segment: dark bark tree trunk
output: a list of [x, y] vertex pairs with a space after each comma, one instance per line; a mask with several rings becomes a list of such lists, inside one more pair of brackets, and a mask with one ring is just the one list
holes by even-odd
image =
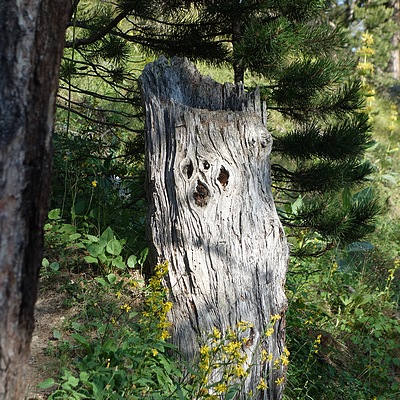
[[[234, 329], [241, 320], [253, 325], [243, 333], [249, 338], [243, 350], [248, 355], [246, 367], [248, 374], [243, 391], [237, 398], [248, 398], [245, 393], [253, 392], [254, 398], [276, 400], [281, 399], [286, 367], [284, 342], [286, 301], [284, 287], [288, 250], [283, 230], [276, 212], [271, 191], [269, 156], [272, 142], [271, 137], [265, 126], [265, 113], [262, 109], [258, 93], [246, 94], [242, 85], [219, 84], [207, 77], [202, 77], [188, 61], [174, 58], [170, 62], [163, 58], [146, 67], [140, 79], [142, 95], [146, 110], [146, 157], [149, 216], [150, 260], [151, 265], [168, 260], [170, 265], [166, 283], [174, 306], [170, 314], [172, 325], [172, 339], [188, 361], [194, 359], [205, 336], [215, 327], [225, 332], [230, 328]], [[262, 377], [268, 385], [267, 390], [256, 389]], [[273, 315], [281, 317], [275, 324], [269, 323]]]
[[[235, 54], [235, 46], [241, 41], [242, 37], [242, 29], [243, 29], [241, 21], [236, 21], [233, 23], [232, 30], [233, 34], [232, 36], [232, 40], [233, 50]], [[236, 84], [240, 83], [244, 83], [244, 79], [245, 69], [241, 63], [237, 60], [234, 60], [233, 64], [234, 76], [234, 81]]]
[[46, 0], [14, 1], [0, 1], [0, 209], [0, 400], [16, 400], [25, 398], [24, 372], [29, 360], [31, 334], [34, 327], [33, 311], [36, 299], [39, 269], [41, 264], [43, 243], [43, 225], [46, 219], [51, 167], [51, 138], [55, 106], [55, 97], [58, 84], [58, 74], [70, 4], [70, 0]]

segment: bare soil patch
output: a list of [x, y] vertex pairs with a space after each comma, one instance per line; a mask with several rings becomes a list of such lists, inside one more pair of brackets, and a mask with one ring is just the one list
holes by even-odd
[[74, 308], [67, 307], [68, 293], [62, 288], [68, 280], [74, 280], [73, 274], [65, 276], [56, 276], [49, 279], [42, 280], [37, 301], [35, 308], [35, 329], [32, 337], [31, 348], [31, 355], [26, 375], [27, 385], [26, 400], [40, 400], [47, 399], [50, 391], [37, 388], [37, 384], [48, 378], [55, 378], [60, 370], [61, 364], [57, 356], [57, 331], [61, 331], [64, 320], [75, 312]]

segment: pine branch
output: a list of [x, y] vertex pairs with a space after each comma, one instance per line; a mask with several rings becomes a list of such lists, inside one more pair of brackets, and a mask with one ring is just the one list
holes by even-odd
[[56, 107], [77, 115], [88, 121], [92, 122], [99, 125], [116, 128], [120, 128], [134, 133], [139, 133], [143, 132], [141, 130], [133, 129], [128, 126], [128, 122], [127, 124], [122, 124], [109, 122], [93, 118], [69, 106], [64, 105], [60, 103], [57, 103]]
[[111, 21], [107, 25], [100, 28], [90, 36], [86, 38], [77, 39], [73, 41], [66, 41], [65, 48], [77, 48], [91, 44], [92, 44], [103, 38], [125, 18], [125, 17], [132, 11], [128, 9], [123, 11], [119, 14]]

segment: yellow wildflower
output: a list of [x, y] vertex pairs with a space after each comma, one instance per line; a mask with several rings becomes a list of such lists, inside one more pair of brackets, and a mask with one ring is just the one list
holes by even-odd
[[244, 370], [243, 366], [239, 365], [235, 365], [233, 368], [233, 372], [235, 376], [240, 378], [243, 377], [247, 376], [247, 372]]
[[274, 333], [274, 329], [271, 327], [272, 328], [268, 328], [265, 333], [265, 336], [268, 337], [269, 337]]
[[165, 340], [169, 338], [170, 337], [170, 333], [169, 335], [168, 331], [164, 330], [161, 335], [161, 337], [160, 335], [161, 340]]
[[287, 356], [284, 354], [282, 354], [281, 357], [281, 362], [283, 366], [287, 366], [289, 364], [289, 360]]
[[212, 333], [213, 338], [218, 339], [222, 338], [221, 337], [221, 332], [218, 328], [214, 327], [213, 330], [213, 335]]
[[357, 66], [357, 69], [361, 72], [366, 74], [368, 73], [372, 73], [374, 70], [374, 66], [371, 62], [365, 61], [364, 62], [360, 62]]
[[223, 347], [224, 351], [228, 354], [232, 354], [230, 355], [236, 354], [238, 353], [238, 349], [242, 348], [241, 347], [241, 343], [237, 341], [232, 341], [227, 344], [227, 345]]
[[93, 180], [91, 183], [91, 184], [93, 187], [97, 187], [98, 183], [96, 180]]
[[366, 46], [370, 46], [374, 44], [374, 39], [372, 35], [370, 33], [366, 32], [362, 34], [362, 39]]
[[290, 351], [287, 349], [286, 345], [283, 350], [284, 353], [288, 358], [290, 354]]
[[172, 308], [173, 306], [172, 302], [167, 301], [167, 302], [164, 303], [163, 308], [164, 313], [165, 313], [169, 312]]
[[216, 385], [215, 388], [216, 393], [221, 394], [221, 393], [225, 393], [227, 390], [227, 385], [224, 383], [220, 383]]
[[210, 348], [206, 345], [202, 346], [200, 349], [200, 353], [201, 355], [205, 355], [209, 354], [210, 350]]
[[256, 388], [259, 390], [266, 390], [268, 387], [267, 383], [265, 382], [264, 378], [261, 378], [259, 383]]
[[270, 320], [273, 325], [276, 321], [277, 321], [281, 319], [281, 315], [277, 314], [273, 315], [272, 315]]
[[267, 360], [268, 352], [264, 349], [262, 349], [261, 354], [261, 361], [265, 361]]
[[254, 325], [249, 322], [245, 321], [241, 321], [237, 323], [237, 325], [238, 331], [243, 332], [248, 329], [254, 327], [252, 326]]
[[279, 378], [274, 382], [279, 386], [282, 385], [284, 383], [285, 379], [284, 377], [281, 377]]
[[121, 309], [126, 311], [128, 313], [130, 311], [131, 307], [132, 306], [130, 306], [126, 303], [122, 306], [120, 306]]

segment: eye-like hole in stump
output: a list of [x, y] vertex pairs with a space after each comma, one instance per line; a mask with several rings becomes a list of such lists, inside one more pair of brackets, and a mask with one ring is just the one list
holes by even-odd
[[199, 180], [198, 179], [196, 189], [193, 195], [195, 202], [196, 206], [203, 207], [207, 205], [210, 193], [206, 185]]
[[194, 169], [193, 164], [193, 162], [189, 159], [187, 162], [186, 160], [182, 167], [182, 171], [186, 176], [189, 180], [192, 177]]
[[229, 173], [225, 168], [224, 166], [221, 166], [219, 176], [218, 174], [218, 178], [217, 178], [223, 188], [224, 190], [228, 184], [229, 178]]

